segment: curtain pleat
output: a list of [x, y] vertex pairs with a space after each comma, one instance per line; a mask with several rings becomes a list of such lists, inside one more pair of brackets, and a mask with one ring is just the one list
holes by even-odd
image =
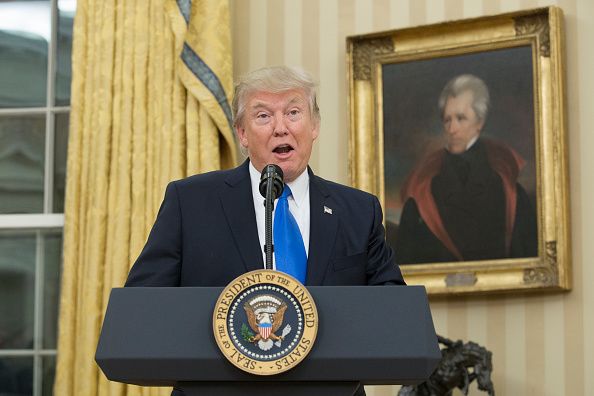
[[[145, 243], [168, 182], [193, 174], [236, 165], [236, 151], [225, 102], [229, 103], [232, 86], [230, 32], [227, 1], [180, 1], [180, 5], [173, 0], [78, 0], [74, 27], [72, 67], [73, 73], [65, 216], [63, 264], [61, 290], [57, 368], [54, 393], [58, 395], [168, 395], [170, 388], [144, 388], [108, 382], [93, 359], [111, 288], [123, 286], [130, 267]], [[187, 46], [209, 67], [198, 70], [187, 69], [181, 56]], [[222, 89], [210, 91], [214, 86], [203, 83], [214, 75]], [[187, 22], [181, 13], [183, 5], [191, 8], [191, 17]], [[205, 70], [212, 73], [206, 79], [200, 74]]]

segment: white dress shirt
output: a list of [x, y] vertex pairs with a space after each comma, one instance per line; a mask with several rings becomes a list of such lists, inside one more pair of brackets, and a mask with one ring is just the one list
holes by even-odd
[[[309, 178], [307, 169], [293, 181], [286, 184], [291, 188], [292, 195], [288, 199], [289, 210], [294, 217], [300, 230], [304, 244], [306, 254], [308, 254], [309, 246], [310, 222]], [[259, 186], [261, 174], [250, 161], [249, 167], [253, 198], [255, 212], [260, 245], [263, 256], [263, 264], [265, 268], [266, 259], [264, 247], [265, 243], [265, 214], [264, 199], [259, 190]], [[276, 269], [274, 255], [273, 256], [273, 268]], [[274, 207], [276, 208], [279, 199], [276, 199]], [[273, 213], [273, 234], [274, 232], [274, 211]]]

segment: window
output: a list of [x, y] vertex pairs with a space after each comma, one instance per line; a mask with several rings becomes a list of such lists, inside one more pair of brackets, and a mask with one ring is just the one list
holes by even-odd
[[72, 27], [77, 0], [0, 1], [0, 395], [51, 395], [55, 372], [60, 271], [62, 259], [62, 238], [70, 95]]

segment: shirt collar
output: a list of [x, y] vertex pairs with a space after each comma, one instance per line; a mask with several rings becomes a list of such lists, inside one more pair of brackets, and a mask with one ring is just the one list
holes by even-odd
[[[473, 137], [467, 144], [465, 151], [465, 152], [469, 150], [476, 142], [478, 139], [480, 135], [476, 135], [478, 136]], [[449, 149], [447, 145], [446, 145], [445, 149], [449, 152]]]
[[[297, 207], [303, 204], [303, 202], [307, 195], [309, 188], [309, 174], [306, 168], [296, 179], [291, 182], [285, 183], [290, 187], [292, 194], [293, 198]], [[258, 191], [259, 195], [259, 186], [261, 174], [254, 166], [250, 161], [249, 167], [250, 175], [251, 182], [253, 191]]]
[[467, 145], [466, 150], [467, 151], [475, 144], [479, 137], [478, 133], [477, 135], [470, 140]]

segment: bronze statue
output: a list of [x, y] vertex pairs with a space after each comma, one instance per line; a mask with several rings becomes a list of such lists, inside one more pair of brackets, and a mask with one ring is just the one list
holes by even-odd
[[451, 396], [454, 388], [460, 388], [464, 395], [468, 394], [469, 386], [476, 378], [479, 390], [485, 391], [491, 396], [495, 395], [494, 387], [491, 380], [492, 364], [492, 353], [485, 348], [473, 342], [464, 343], [460, 340], [454, 341], [438, 335], [438, 342], [446, 346], [442, 350], [442, 359], [437, 368], [428, 380], [418, 385], [403, 386], [397, 396]]

